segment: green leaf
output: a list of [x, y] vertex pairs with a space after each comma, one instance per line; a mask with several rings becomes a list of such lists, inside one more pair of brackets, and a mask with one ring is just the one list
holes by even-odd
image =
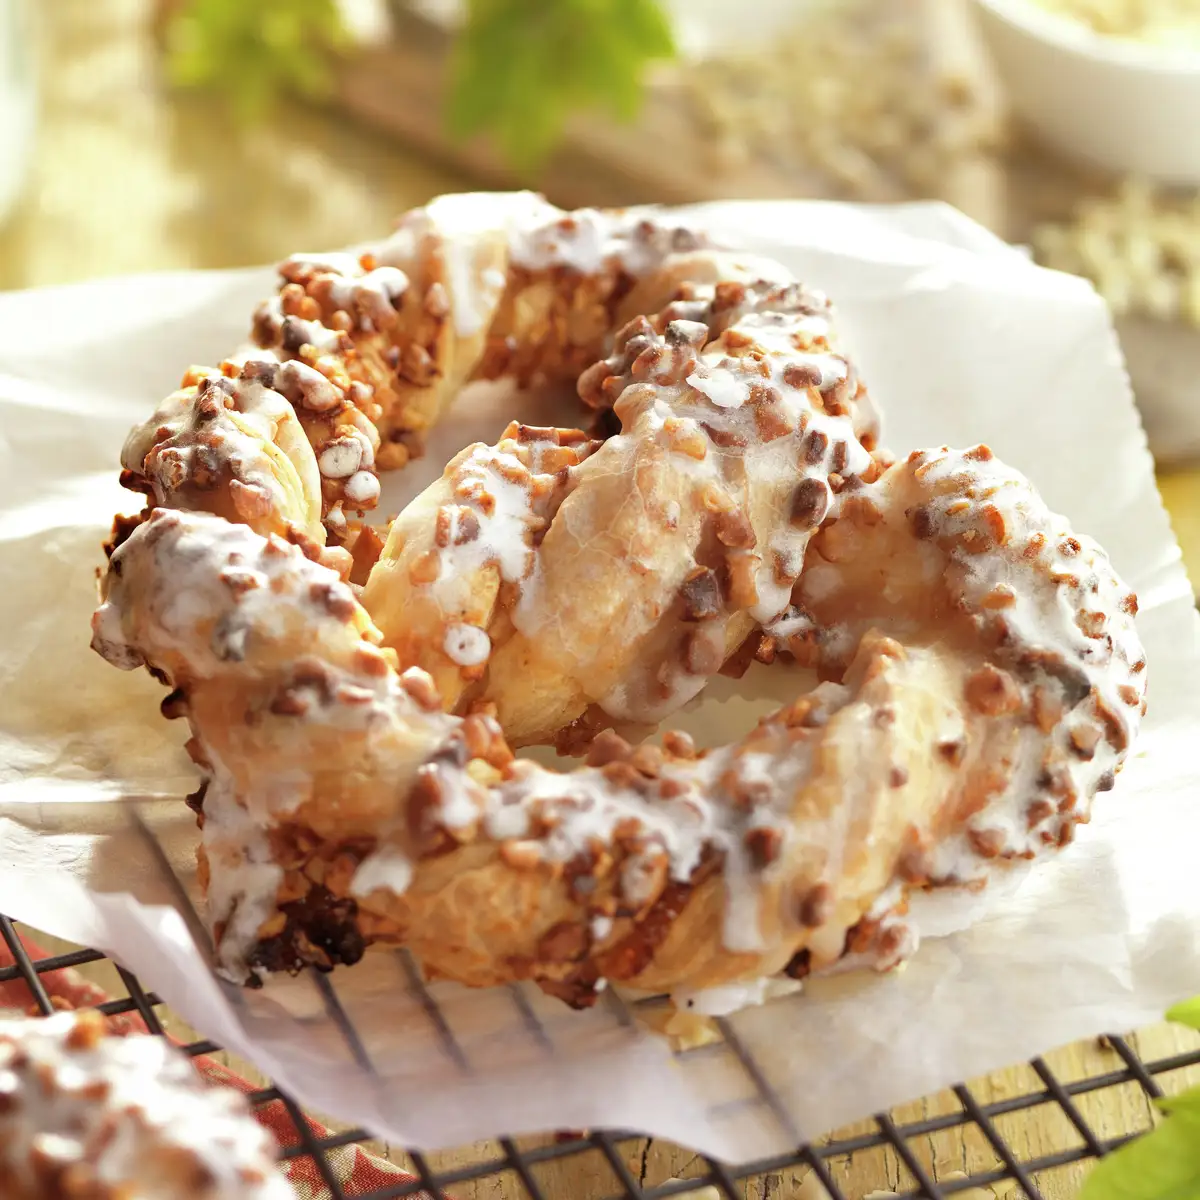
[[1181, 1108], [1154, 1131], [1126, 1145], [1100, 1161], [1085, 1181], [1079, 1200], [1200, 1200], [1200, 1118]]
[[[1158, 1106], [1167, 1116], [1162, 1124], [1145, 1136], [1127, 1144], [1100, 1162], [1085, 1181], [1079, 1200], [1200, 1200], [1200, 1087], [1173, 1097], [1159, 1099]], [[1166, 1015], [1169, 1020], [1200, 1030], [1200, 996], [1176, 1005]]]
[[1194, 1120], [1200, 1125], [1200, 1087], [1172, 1097], [1165, 1097], [1158, 1100], [1158, 1107], [1164, 1112], [1170, 1114], [1178, 1114], [1186, 1119]]
[[536, 166], [560, 139], [567, 118], [576, 111], [602, 107], [629, 121], [639, 112], [644, 71], [652, 60], [670, 58], [675, 52], [670, 23], [656, 0], [468, 0], [468, 19], [453, 48], [447, 122], [452, 135], [461, 139], [479, 133], [490, 133], [512, 165], [524, 168]]
[[191, 0], [174, 17], [168, 31], [168, 72], [172, 81], [181, 87], [210, 89], [222, 94], [238, 117], [247, 121], [260, 118], [282, 91], [293, 91], [315, 97], [329, 93], [333, 80], [328, 53], [346, 43], [347, 35], [335, 0]]
[[1196, 997], [1176, 1005], [1168, 1011], [1166, 1015], [1168, 1020], [1189, 1026], [1194, 1029], [1200, 1030], [1200, 997]]

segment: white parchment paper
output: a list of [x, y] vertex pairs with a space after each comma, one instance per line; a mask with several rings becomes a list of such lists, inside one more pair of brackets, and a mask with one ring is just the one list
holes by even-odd
[[[575, 1013], [533, 991], [421, 986], [403, 956], [384, 951], [325, 979], [309, 975], [248, 994], [216, 981], [190, 934], [183, 894], [195, 895], [192, 816], [177, 799], [195, 785], [177, 726], [157, 717], [159, 692], [143, 674], [118, 674], [86, 648], [100, 540], [114, 510], [130, 503], [116, 483], [117, 454], [127, 426], [143, 418], [191, 362], [214, 362], [242, 339], [254, 304], [274, 286], [270, 270], [155, 276], [0, 297], [0, 910], [43, 930], [105, 949], [134, 970], [197, 1028], [272, 1074], [303, 1103], [411, 1145], [431, 1148], [506, 1132], [602, 1126], [635, 1128], [733, 1159], [774, 1152], [852, 1119], [1079, 1037], [1139, 1025], [1200, 986], [1200, 896], [1194, 860], [1200, 837], [1200, 655], [1191, 591], [1162, 507], [1107, 312], [1085, 283], [1041, 270], [954, 211], [930, 204], [886, 210], [774, 201], [703, 206], [695, 213], [729, 243], [776, 256], [838, 301], [845, 336], [886, 415], [886, 441], [895, 449], [983, 441], [1034, 479], [1050, 504], [1104, 544], [1141, 599], [1140, 629], [1150, 656], [1150, 715], [1135, 756], [1074, 847], [978, 902], [942, 898], [924, 917], [925, 944], [906, 969], [885, 977], [838, 977], [727, 1021], [722, 1042], [680, 1055], [641, 1027], [644, 1012], [610, 996], [592, 1013]], [[546, 401], [493, 390], [469, 393], [439, 431], [428, 460], [388, 483], [393, 507], [434, 476], [448, 455], [474, 437], [495, 437], [510, 415], [544, 420]], [[686, 720], [694, 728], [736, 732], [766, 701], [795, 685], [784, 672], [753, 671], [738, 685], [718, 680]]]

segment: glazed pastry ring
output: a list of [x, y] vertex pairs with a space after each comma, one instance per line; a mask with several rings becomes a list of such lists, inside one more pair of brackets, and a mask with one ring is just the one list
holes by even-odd
[[[356, 961], [369, 943], [407, 944], [429, 973], [477, 986], [527, 978], [578, 1006], [607, 982], [688, 996], [858, 962], [889, 967], [914, 948], [904, 917], [914, 889], [982, 886], [997, 866], [1063, 847], [1125, 760], [1144, 708], [1145, 660], [1133, 623], [1137, 603], [1097, 546], [1047, 510], [1029, 483], [982, 448], [918, 451], [896, 464], [876, 448], [876, 415], [853, 366], [834, 346], [829, 305], [773, 264], [710, 248], [660, 214], [558, 213], [533, 200], [455, 197], [405, 219], [396, 238], [361, 257], [291, 260], [280, 296], [259, 312], [257, 342], [214, 372], [198, 371], [125, 446], [126, 479], [149, 497], [138, 521], [119, 523], [92, 644], [118, 667], [148, 666], [174, 689], [163, 708], [188, 719], [201, 771], [202, 864], [222, 967], [235, 978]], [[345, 515], [374, 501], [378, 466], [409, 454], [466, 378], [562, 381], [578, 375], [580, 396], [604, 417], [591, 432], [512, 425], [496, 446], [468, 446], [380, 538]], [[815, 667], [826, 681], [733, 743], [701, 754], [680, 734], [634, 748], [608, 726], [661, 721], [721, 670], [783, 654]], [[588, 765], [562, 774], [514, 757], [512, 745], [590, 742]]]

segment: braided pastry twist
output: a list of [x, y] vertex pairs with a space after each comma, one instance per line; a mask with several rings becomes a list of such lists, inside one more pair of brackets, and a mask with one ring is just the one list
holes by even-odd
[[[593, 432], [511, 425], [497, 445], [467, 447], [379, 538], [323, 547], [315, 529], [310, 452], [252, 361], [204, 389], [276, 453], [243, 453], [202, 497], [187, 469], [169, 491], [156, 473], [173, 437], [136, 439], [156, 505], [114, 550], [94, 626], [94, 648], [122, 668], [148, 664], [175, 688], [164, 709], [188, 718], [202, 771], [203, 873], [224, 970], [250, 982], [271, 971], [354, 962], [371, 942], [407, 944], [429, 972], [479, 986], [523, 978], [582, 1006], [608, 981], [690, 997], [858, 962], [890, 967], [916, 944], [904, 917], [914, 889], [981, 886], [998, 864], [1064, 846], [1125, 759], [1144, 709], [1145, 661], [1133, 624], [1136, 603], [1099, 548], [1046, 510], [1027, 480], [977, 449], [922, 451], [895, 465], [876, 448], [877, 418], [853, 367], [834, 347], [826, 301], [789, 281], [783, 268], [704, 249], [654, 257], [639, 278], [606, 242], [591, 276], [561, 262], [544, 275], [518, 265], [529, 231], [494, 239], [492, 226], [462, 243], [474, 264], [484, 243], [510, 256], [500, 300], [478, 329], [506, 329], [503, 355], [483, 336], [481, 358], [438, 375], [456, 380], [510, 369], [518, 379], [577, 370], [584, 346], [597, 356], [578, 381], [583, 401], [611, 418]], [[714, 671], [783, 655], [816, 667], [826, 681], [727, 746], [701, 753], [681, 734], [635, 748], [605, 727], [617, 722], [655, 723], [696, 694]], [[514, 757], [512, 745], [590, 740], [588, 765], [562, 774]], [[603, 330], [543, 318], [574, 311], [578, 294], [610, 321], [614, 340], [600, 359]], [[403, 412], [433, 415], [450, 397], [437, 389], [404, 393]], [[274, 395], [288, 395], [282, 372], [329, 367], [305, 354], [276, 365]], [[262, 488], [271, 501], [248, 515], [233, 484]], [[320, 485], [326, 529], [345, 492], [332, 495]], [[546, 229], [591, 229], [590, 218], [560, 218]]]

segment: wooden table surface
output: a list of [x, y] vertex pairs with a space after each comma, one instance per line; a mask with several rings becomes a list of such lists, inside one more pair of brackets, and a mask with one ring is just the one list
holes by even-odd
[[[235, 266], [270, 261], [297, 250], [338, 246], [387, 227], [393, 215], [442, 191], [470, 186], [472, 181], [410, 155], [390, 141], [309, 108], [286, 105], [269, 127], [240, 136], [211, 102], [170, 98], [157, 85], [154, 49], [145, 24], [149, 0], [58, 0], [40, 7], [45, 41], [43, 124], [26, 202], [0, 233], [0, 288], [28, 287], [144, 270]], [[926, 1167], [939, 1177], [996, 1166], [998, 1158], [978, 1130], [949, 1130], [915, 1147]], [[538, 1168], [538, 1180], [553, 1200], [586, 1200], [616, 1191], [616, 1182], [598, 1153]], [[1079, 1144], [1062, 1114], [1049, 1106], [1000, 1119], [1001, 1132], [1023, 1158]], [[1160, 482], [1195, 579], [1200, 579], [1200, 472], [1199, 468], [1165, 473]], [[1112, 1136], [1146, 1125], [1149, 1106], [1135, 1085], [1081, 1097], [1083, 1113], [1101, 1135]], [[835, 1176], [851, 1198], [911, 1184], [892, 1151], [874, 1149], [835, 1165]], [[694, 1155], [658, 1142], [632, 1147], [630, 1168], [651, 1183], [700, 1171]], [[1050, 1056], [1062, 1079], [1077, 1079], [1121, 1066], [1111, 1050], [1083, 1043]], [[746, 1193], [756, 1198], [819, 1196], [800, 1170], [753, 1180]], [[979, 1082], [976, 1093], [986, 1101], [1038, 1088], [1031, 1070], [1020, 1067]], [[1142, 1055], [1155, 1058], [1197, 1044], [1183, 1033], [1160, 1026], [1136, 1036]], [[508, 1175], [456, 1187], [461, 1200], [493, 1200], [523, 1193]], [[1083, 1168], [1072, 1165], [1042, 1176], [1043, 1194], [1056, 1200], [1075, 1195]], [[901, 1109], [901, 1120], [958, 1109], [953, 1095], [941, 1095]], [[449, 1166], [476, 1160], [485, 1151], [476, 1147], [435, 1155], [435, 1165]], [[994, 1195], [1007, 1196], [1014, 1184], [998, 1184]]]

